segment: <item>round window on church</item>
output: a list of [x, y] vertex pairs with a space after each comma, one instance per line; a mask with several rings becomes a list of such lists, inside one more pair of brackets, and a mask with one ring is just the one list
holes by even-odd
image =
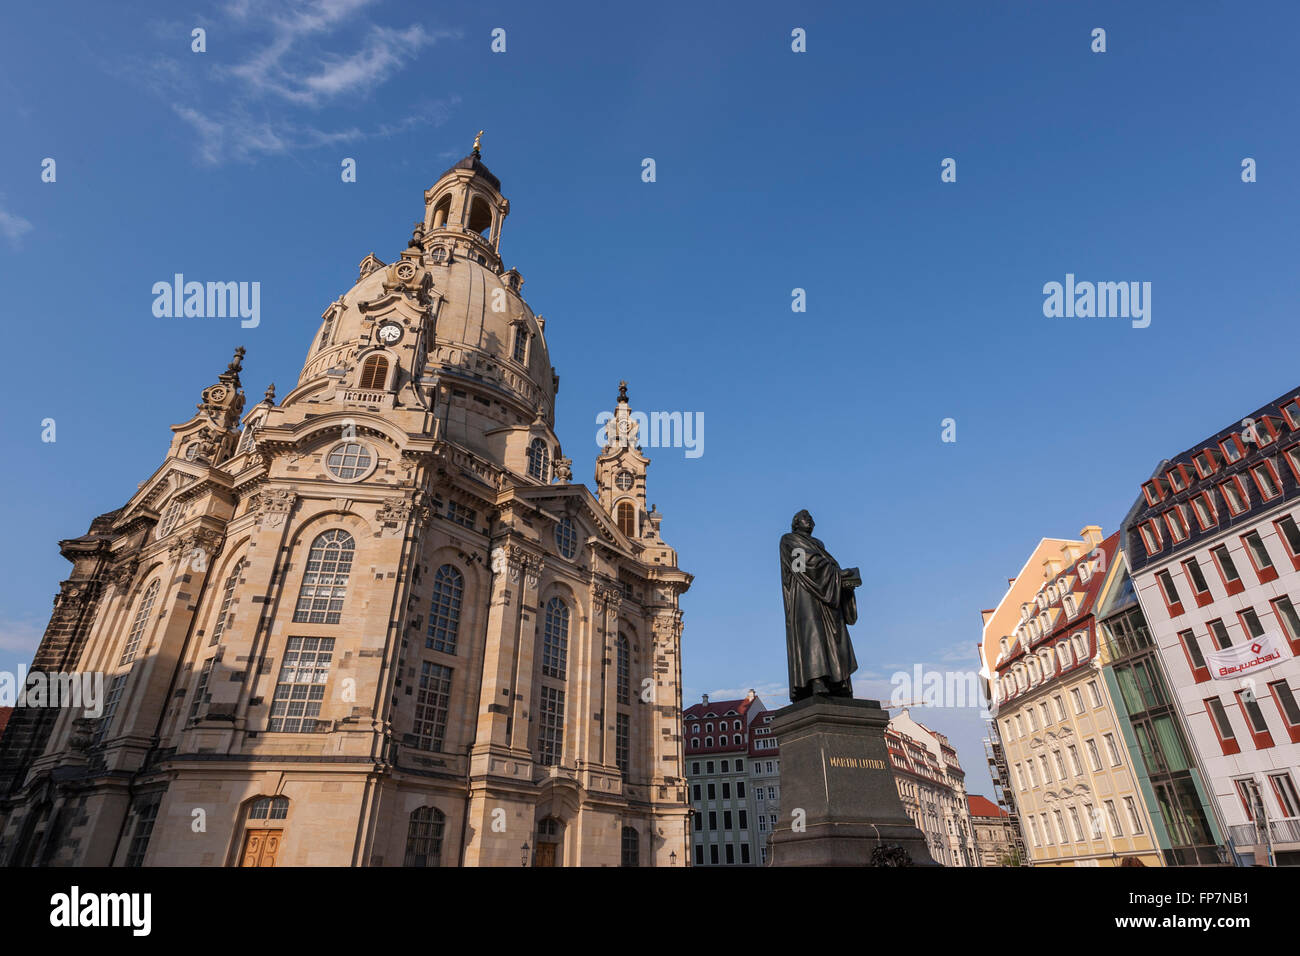
[[562, 555], [568, 559], [572, 559], [577, 551], [577, 534], [572, 520], [566, 517], [555, 528], [555, 538], [557, 547]]
[[626, 491], [632, 488], [634, 480], [633, 475], [629, 472], [625, 470], [619, 472], [616, 477], [616, 485], [619, 490]]
[[330, 452], [326, 460], [327, 469], [334, 478], [344, 481], [353, 481], [365, 477], [372, 469], [374, 457], [367, 447], [357, 442], [348, 441], [337, 444]]

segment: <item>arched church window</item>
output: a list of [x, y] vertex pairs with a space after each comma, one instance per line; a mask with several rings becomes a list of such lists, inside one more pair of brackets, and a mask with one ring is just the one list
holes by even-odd
[[409, 822], [404, 865], [410, 867], [439, 867], [445, 824], [445, 816], [440, 810], [430, 807], [421, 807], [411, 813]]
[[527, 329], [522, 325], [515, 326], [515, 335], [513, 351], [513, 359], [521, 363], [525, 362], [529, 335]]
[[616, 668], [617, 679], [616, 686], [617, 704], [630, 704], [630, 645], [626, 634], [620, 634], [617, 639]]
[[463, 575], [451, 564], [445, 564], [438, 568], [434, 579], [429, 623], [426, 640], [426, 647], [450, 654], [456, 654], [458, 625], [463, 595]]
[[312, 543], [293, 619], [294, 623], [314, 623], [337, 624], [340, 620], [355, 549], [355, 542], [352, 535], [340, 529], [333, 529], [318, 536]]
[[248, 817], [252, 820], [286, 820], [289, 807], [288, 797], [278, 796], [276, 797], [263, 797], [258, 799], [251, 805]]
[[160, 579], [155, 579], [146, 589], [141, 599], [119, 663], [123, 665], [134, 661], [160, 587]]
[[317, 347], [317, 352], [326, 348], [329, 344], [332, 332], [334, 317], [334, 313], [332, 312], [325, 318], [320, 335]]
[[388, 360], [384, 355], [376, 354], [367, 358], [363, 364], [358, 387], [362, 389], [384, 389], [388, 374]]
[[237, 563], [225, 582], [220, 610], [212, 631], [209, 645], [215, 645], [219, 643], [226, 627], [233, 620], [233, 614], [230, 610], [239, 578], [246, 564], [245, 560], [241, 558]]
[[469, 224], [469, 230], [488, 238], [493, 222], [492, 210], [486, 200], [481, 197], [475, 197], [471, 205]]
[[542, 663], [542, 675], [562, 680], [566, 680], [567, 664], [567, 648], [570, 612], [566, 604], [559, 597], [552, 597], [546, 607]]
[[619, 530], [628, 537], [634, 536], [635, 532], [635, 509], [631, 502], [624, 501], [619, 503], [616, 510], [616, 520]]
[[527, 454], [528, 460], [528, 472], [529, 476], [545, 482], [549, 481], [549, 452], [546, 442], [540, 438], [536, 438], [530, 443]]

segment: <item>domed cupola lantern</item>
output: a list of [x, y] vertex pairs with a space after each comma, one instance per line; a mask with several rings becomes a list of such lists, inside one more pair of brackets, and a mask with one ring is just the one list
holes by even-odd
[[482, 163], [480, 146], [483, 130], [474, 139], [472, 152], [441, 175], [436, 184], [425, 192], [426, 208], [422, 241], [424, 248], [436, 262], [458, 255], [465, 256], [499, 273], [502, 267], [499, 255], [501, 227], [509, 211], [509, 201], [500, 194], [501, 181]]

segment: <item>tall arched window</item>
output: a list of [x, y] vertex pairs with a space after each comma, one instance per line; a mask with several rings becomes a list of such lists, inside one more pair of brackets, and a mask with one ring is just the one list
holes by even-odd
[[388, 360], [383, 354], [374, 354], [367, 358], [363, 364], [358, 386], [359, 389], [384, 389], [388, 373]]
[[355, 542], [352, 535], [341, 529], [333, 529], [318, 536], [312, 543], [293, 619], [294, 623], [316, 623], [335, 624], [339, 623], [355, 549]]
[[332, 311], [329, 316], [325, 318], [319, 340], [317, 350], [318, 352], [326, 348], [330, 340], [333, 326], [334, 314]]
[[634, 827], [622, 827], [622, 867], [639, 867], [639, 833]]
[[463, 593], [463, 576], [453, 565], [445, 564], [438, 568], [434, 579], [426, 647], [450, 654], [456, 654], [458, 625]]
[[409, 822], [404, 865], [410, 867], [439, 867], [445, 824], [445, 816], [440, 810], [430, 807], [421, 807], [411, 813]]
[[241, 558], [236, 564], [226, 581], [223, 590], [222, 601], [218, 615], [213, 627], [213, 631], [209, 642], [210, 646], [218, 644], [227, 626], [234, 617], [230, 610], [239, 578], [245, 566], [245, 560]]
[[119, 664], [127, 664], [134, 661], [160, 587], [160, 579], [155, 579], [146, 589], [140, 601], [121, 659]]
[[530, 444], [528, 450], [528, 475], [546, 483], [549, 479], [549, 452], [546, 442], [540, 438], [536, 438]]
[[630, 704], [630, 648], [628, 639], [625, 634], [620, 634], [617, 639], [617, 675], [616, 690], [617, 704]]
[[543, 675], [562, 680], [566, 680], [567, 664], [567, 646], [570, 614], [567, 605], [556, 596], [548, 601], [546, 608], [542, 666]]
[[515, 327], [515, 336], [513, 352], [513, 360], [523, 363], [526, 359], [528, 340], [528, 330], [521, 324]]
[[635, 532], [635, 509], [631, 502], [623, 501], [618, 504], [616, 511], [616, 520], [619, 530], [628, 537], [634, 536]]
[[490, 234], [493, 223], [493, 214], [490, 206], [482, 197], [476, 196], [473, 200], [470, 208], [469, 229], [485, 238], [490, 238]]
[[434, 208], [432, 222], [432, 228], [439, 228], [446, 225], [450, 213], [452, 198], [450, 194], [440, 199]]

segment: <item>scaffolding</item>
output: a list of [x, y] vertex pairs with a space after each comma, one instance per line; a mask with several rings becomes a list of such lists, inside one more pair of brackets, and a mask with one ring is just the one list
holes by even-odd
[[995, 720], [990, 717], [987, 721], [989, 736], [983, 739], [986, 758], [992, 780], [995, 800], [998, 806], [1008, 814], [1008, 828], [1019, 865], [1028, 865], [1029, 859], [1022, 834], [1013, 791], [1009, 784], [1010, 778], [1004, 751]]

